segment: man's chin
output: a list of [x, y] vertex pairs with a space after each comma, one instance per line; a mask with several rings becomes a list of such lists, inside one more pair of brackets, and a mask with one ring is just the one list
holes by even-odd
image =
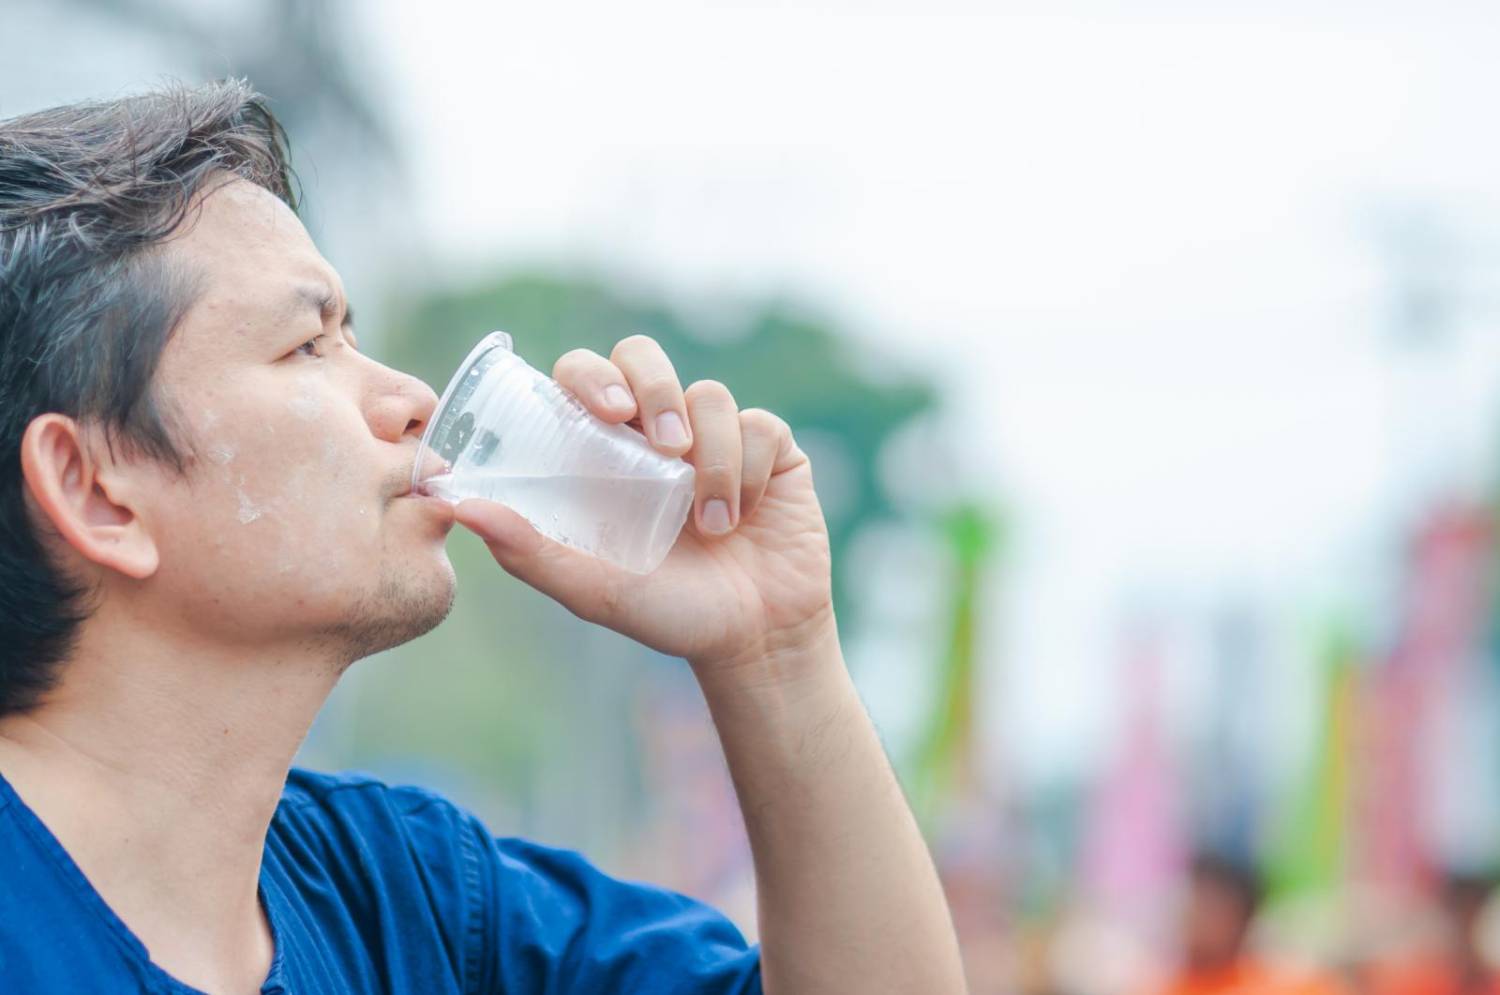
[[456, 578], [451, 564], [443, 556], [441, 568], [429, 571], [425, 576], [408, 573], [385, 577], [372, 595], [360, 601], [351, 611], [339, 634], [346, 643], [350, 661], [356, 660], [408, 642], [432, 630], [446, 618], [453, 606], [456, 593]]

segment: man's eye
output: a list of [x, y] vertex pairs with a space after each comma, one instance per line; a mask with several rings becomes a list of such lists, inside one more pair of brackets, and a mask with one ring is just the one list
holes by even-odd
[[322, 337], [321, 335], [308, 340], [297, 347], [293, 352], [297, 354], [319, 357], [322, 355], [319, 344]]

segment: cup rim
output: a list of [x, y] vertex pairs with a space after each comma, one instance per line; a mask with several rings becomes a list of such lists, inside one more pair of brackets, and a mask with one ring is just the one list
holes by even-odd
[[483, 337], [473, 347], [451, 376], [429, 418], [423, 432], [412, 471], [411, 485], [415, 490], [425, 478], [422, 472], [426, 462], [425, 454], [433, 449], [431, 441], [458, 386], [477, 362], [488, 353], [499, 347], [514, 354], [513, 339], [506, 331], [494, 330]]

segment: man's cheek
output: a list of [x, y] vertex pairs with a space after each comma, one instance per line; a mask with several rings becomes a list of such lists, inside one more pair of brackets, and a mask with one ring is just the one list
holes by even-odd
[[323, 394], [326, 385], [320, 376], [310, 373], [306, 373], [296, 377], [286, 401], [286, 407], [293, 418], [309, 425], [315, 425], [323, 419], [327, 407]]
[[[207, 528], [222, 568], [260, 573], [292, 587], [317, 588], [329, 583], [348, 585], [350, 571], [368, 571], [370, 550], [378, 537], [381, 473], [369, 464], [377, 457], [344, 434], [335, 408], [317, 395], [308, 381], [285, 402], [286, 413], [268, 418], [267, 412], [217, 413], [201, 436], [192, 512], [197, 525]], [[349, 435], [363, 426], [349, 426]]]
[[371, 512], [376, 500], [359, 486], [369, 475], [355, 473], [359, 461], [350, 446], [329, 435], [316, 439], [316, 446], [291, 468], [278, 493], [268, 503], [269, 512], [278, 519], [276, 572], [310, 596], [347, 588], [357, 578], [368, 574], [373, 531], [376, 521]]
[[358, 455], [352, 451], [353, 447], [330, 433], [323, 437], [319, 447], [318, 458], [321, 471], [330, 484], [336, 487], [352, 487], [363, 478], [355, 470], [361, 464]]
[[267, 506], [263, 499], [253, 498], [250, 493], [251, 489], [247, 483], [245, 474], [239, 474], [235, 488], [235, 503], [236, 507], [235, 516], [240, 525], [249, 525], [259, 520], [266, 514]]

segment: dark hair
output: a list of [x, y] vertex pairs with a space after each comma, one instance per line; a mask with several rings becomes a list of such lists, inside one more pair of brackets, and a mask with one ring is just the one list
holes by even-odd
[[1495, 871], [1487, 867], [1451, 867], [1442, 874], [1442, 894], [1446, 903], [1452, 907], [1477, 909], [1484, 905], [1500, 881]]
[[260, 96], [244, 80], [227, 80], [196, 87], [176, 85], [120, 100], [74, 104], [0, 121], [0, 462], [0, 715], [30, 709], [54, 683], [81, 624], [91, 612], [90, 593], [49, 557], [26, 505], [19, 453], [23, 434], [34, 417], [53, 411], [99, 426], [109, 442], [183, 470], [184, 458], [170, 430], [170, 412], [151, 386], [162, 350], [196, 294], [195, 270], [159, 249], [184, 223], [194, 196], [225, 173], [259, 184], [296, 209], [285, 133]]
[[1190, 877], [1194, 882], [1216, 886], [1225, 890], [1235, 897], [1246, 920], [1253, 917], [1262, 899], [1262, 885], [1260, 877], [1255, 868], [1249, 863], [1215, 851], [1198, 851], [1191, 860]]

